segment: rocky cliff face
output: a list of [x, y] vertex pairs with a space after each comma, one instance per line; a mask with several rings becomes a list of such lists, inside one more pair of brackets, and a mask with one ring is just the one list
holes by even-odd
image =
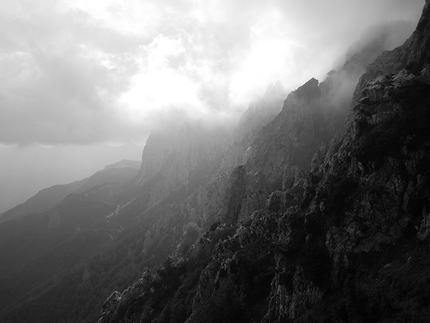
[[[269, 85], [263, 97], [257, 97], [252, 100], [247, 111], [241, 117], [235, 130], [231, 141], [222, 157], [222, 162], [219, 168], [209, 181], [200, 187], [195, 195], [188, 200], [187, 205], [190, 210], [190, 215], [194, 222], [198, 223], [202, 227], [207, 228], [212, 224], [222, 219], [227, 219], [227, 215], [231, 213], [232, 208], [241, 209], [242, 194], [236, 194], [230, 197], [230, 191], [234, 190], [238, 192], [243, 191], [250, 179], [241, 169], [243, 165], [247, 150], [263, 128], [274, 119], [281, 109], [285, 95], [285, 90], [279, 81], [274, 84]], [[238, 214], [232, 215], [236, 222]], [[237, 174], [241, 174], [238, 178]], [[258, 203], [265, 203], [261, 201]]]
[[235, 166], [243, 165], [246, 153], [246, 151], [259, 134], [263, 127], [273, 120], [281, 110], [286, 97], [286, 93], [281, 83], [278, 81], [274, 84], [270, 84], [262, 98], [257, 96], [250, 102], [249, 107], [241, 117], [235, 130], [232, 141], [226, 153], [223, 158], [221, 169], [230, 173]]
[[172, 126], [165, 129], [154, 131], [148, 139], [142, 157], [142, 164], [136, 182], [139, 185], [143, 185], [151, 181], [150, 187], [149, 207], [167, 196], [173, 191], [182, 186], [186, 187], [199, 185], [206, 180], [207, 174], [214, 171], [219, 167], [223, 154], [226, 149], [229, 139], [229, 134], [224, 127], [214, 127], [208, 129], [198, 124], [193, 126], [185, 122], [180, 127]]
[[[246, 150], [242, 164], [236, 165], [231, 173], [221, 172], [188, 201], [188, 211], [199, 225], [187, 230], [186, 237], [200, 230], [199, 237], [182, 257], [168, 262], [156, 273], [145, 272], [145, 284], [137, 283], [122, 294], [115, 294], [104, 304], [100, 322], [170, 321], [203, 322], [248, 322], [252, 320], [264, 322], [360, 322], [375, 321], [424, 322], [430, 320], [427, 285], [430, 275], [427, 269], [430, 262], [426, 240], [429, 236], [430, 182], [428, 167], [430, 160], [430, 87], [428, 45], [430, 34], [430, 4], [427, 0], [418, 28], [404, 45], [382, 55], [365, 69], [363, 56], [353, 64], [350, 60], [340, 71], [331, 73], [323, 83], [312, 79], [287, 97], [279, 114], [261, 130]], [[342, 88], [344, 78], [358, 82], [357, 88]], [[352, 111], [348, 107], [354, 92]], [[366, 71], [364, 75], [358, 80], [358, 73]], [[341, 127], [348, 113], [346, 126]]]
[[280, 81], [278, 81], [274, 84], [269, 84], [263, 97], [256, 97], [251, 102], [248, 109], [241, 117], [235, 130], [234, 141], [239, 142], [246, 138], [248, 143], [252, 143], [262, 128], [275, 118], [276, 115], [281, 111], [283, 103], [287, 94]]
[[[230, 216], [232, 221], [248, 221], [253, 212], [264, 207], [269, 194], [274, 190], [289, 187], [290, 175], [308, 171], [321, 161], [330, 142], [335, 141], [344, 128], [345, 119], [349, 112], [349, 108], [355, 86], [366, 67], [370, 63], [382, 52], [387, 35], [370, 40], [369, 45], [362, 45], [359, 50], [350, 57], [338, 71], [331, 71], [323, 82], [312, 79], [288, 95], [283, 103], [282, 110], [273, 120], [260, 130], [257, 136], [247, 143], [243, 159], [243, 166], [244, 180], [239, 183], [244, 187], [235, 189], [243, 192], [240, 201], [236, 201], [236, 211], [225, 209], [221, 212], [221, 217], [226, 218]], [[236, 185], [230, 182], [229, 186]]]
[[[277, 258], [277, 272], [275, 276], [268, 321], [285, 318], [296, 319], [314, 305], [321, 302], [325, 293], [334, 288], [344, 286], [351, 275], [359, 275], [371, 270], [365, 258], [397, 247], [399, 240], [413, 234], [422, 240], [427, 229], [426, 214], [430, 184], [426, 169], [430, 156], [429, 135], [425, 134], [429, 118], [429, 82], [421, 76], [415, 76], [406, 69], [397, 73], [376, 78], [364, 87], [359, 104], [354, 107], [354, 115], [348, 126], [347, 132], [326, 157], [325, 162], [310, 173], [301, 209], [290, 209], [285, 213], [292, 216], [298, 213], [304, 223], [295, 230], [303, 230], [303, 247], [293, 251], [302, 255], [295, 261], [295, 268], [291, 269], [292, 259], [281, 252]], [[320, 277], [311, 271], [305, 273], [308, 266], [323, 268], [330, 277]], [[284, 285], [281, 278], [287, 274], [293, 280], [293, 288]], [[282, 244], [288, 246], [292, 234], [280, 235]], [[313, 257], [312, 264], [305, 259], [308, 255]], [[350, 321], [354, 315], [364, 314], [348, 313]], [[291, 222], [286, 220], [284, 227]]]
[[[190, 220], [205, 228], [218, 221], [225, 221], [232, 223], [248, 221], [253, 212], [264, 207], [270, 192], [279, 188], [286, 187], [290, 173], [297, 173], [309, 170], [311, 166], [320, 161], [314, 156], [316, 151], [323, 150], [343, 128], [344, 120], [349, 110], [349, 106], [355, 85], [368, 64], [380, 54], [390, 33], [386, 33], [371, 40], [368, 45], [361, 45], [358, 52], [351, 52], [351, 56], [338, 71], [331, 71], [323, 82], [312, 79], [285, 98], [285, 90], [280, 82], [269, 85], [263, 97], [256, 97], [250, 104], [249, 108], [240, 119], [229, 145], [216, 134], [184, 124], [181, 128], [154, 132], [149, 138], [143, 154], [142, 165], [137, 182], [143, 185], [150, 182], [148, 207], [168, 196], [171, 191], [189, 183], [192, 173], [198, 174], [198, 169], [215, 170], [222, 155], [222, 161], [218, 170], [204, 179], [208, 182], [201, 186], [198, 190], [186, 203]], [[242, 193], [230, 195], [233, 191]], [[236, 178], [240, 172], [241, 180]]]
[[[363, 298], [374, 297], [370, 283], [361, 281], [373, 268], [364, 258], [398, 249], [399, 240], [406, 241], [408, 236], [415, 236], [420, 240], [424, 239], [427, 228], [428, 192], [430, 185], [428, 173], [426, 169], [430, 156], [428, 127], [430, 96], [427, 50], [429, 4], [427, 3], [417, 29], [405, 45], [389, 53], [385, 53], [367, 68], [355, 92], [355, 105], [345, 133], [339, 142], [333, 143], [326, 155], [323, 163], [309, 174], [304, 197], [299, 213], [303, 220], [302, 230], [305, 237], [303, 251], [315, 257], [313, 266], [319, 266], [331, 275], [325, 279], [327, 285], [323, 285], [324, 277], [312, 276], [312, 272], [306, 275], [306, 260], [295, 261], [295, 268], [291, 269], [291, 258], [282, 253], [277, 256], [277, 271], [272, 288], [270, 309], [266, 317], [270, 321], [286, 318], [297, 319], [321, 300], [327, 291], [343, 285], [346, 301], [345, 316], [348, 321], [365, 320], [370, 300], [362, 301], [363, 309], [354, 308], [352, 301], [359, 303], [355, 289], [360, 285]], [[287, 286], [281, 281], [284, 275], [291, 276], [293, 287]], [[389, 268], [393, 259], [388, 258], [384, 268]], [[286, 214], [293, 214], [298, 211], [289, 209]], [[399, 305], [398, 312], [408, 311]], [[416, 242], [415, 238], [410, 239], [413, 246]], [[325, 320], [331, 316], [325, 312]], [[408, 262], [415, 256], [411, 253]], [[396, 271], [397, 279], [402, 276]], [[288, 246], [288, 239], [282, 243]], [[386, 302], [395, 302], [391, 298]], [[387, 300], [391, 295], [387, 292]]]

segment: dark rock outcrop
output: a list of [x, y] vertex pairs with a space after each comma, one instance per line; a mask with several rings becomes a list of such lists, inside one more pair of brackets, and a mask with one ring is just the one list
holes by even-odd
[[[267, 316], [268, 322], [285, 318], [296, 319], [322, 300], [329, 289], [359, 283], [352, 278], [351, 273], [357, 275], [370, 270], [371, 266], [365, 259], [369, 255], [381, 253], [385, 250], [395, 250], [397, 243], [418, 229], [418, 239], [425, 239], [427, 230], [427, 216], [428, 194], [430, 187], [429, 175], [426, 169], [430, 159], [430, 153], [428, 125], [430, 120], [430, 84], [426, 67], [427, 35], [422, 34], [429, 14], [429, 4], [427, 4], [417, 30], [403, 46], [383, 55], [370, 65], [357, 87], [355, 97], [356, 102], [345, 133], [339, 142], [333, 143], [323, 163], [310, 174], [301, 211], [305, 223], [302, 228], [307, 236], [304, 248], [311, 255], [310, 248], [321, 253], [323, 263], [329, 261], [326, 271], [331, 273], [331, 278], [326, 281], [328, 285], [315, 286], [318, 279], [302, 274], [306, 261], [299, 261], [292, 273], [290, 268], [292, 259], [281, 254], [277, 257], [277, 272], [272, 288], [271, 306]], [[306, 222], [312, 218], [319, 219], [322, 231], [316, 233], [306, 227]], [[352, 322], [366, 314], [349, 309], [347, 316]], [[283, 286], [281, 277], [289, 273], [294, 287]], [[316, 257], [314, 265], [318, 264]]]
[[[430, 262], [427, 244], [429, 227], [428, 221], [430, 178], [427, 167], [430, 162], [430, 80], [428, 74], [427, 40], [430, 35], [429, 24], [430, 4], [428, 0], [416, 31], [404, 45], [382, 55], [366, 69], [355, 90], [349, 88], [345, 97], [334, 100], [345, 75], [356, 68], [349, 63], [340, 71], [331, 73], [322, 84], [313, 79], [289, 95], [285, 101], [282, 110], [259, 134], [247, 149], [243, 163], [221, 179], [215, 177], [211, 186], [206, 186], [206, 194], [201, 193], [199, 203], [221, 203], [217, 211], [219, 221], [203, 234], [184, 257], [178, 260], [174, 266], [187, 268], [183, 283], [154, 315], [161, 321], [183, 314], [182, 319], [189, 323], [227, 321], [246, 322], [251, 320], [264, 322], [403, 321], [428, 321], [430, 304], [426, 301], [425, 281], [430, 281], [427, 266]], [[355, 92], [351, 111], [347, 103]], [[348, 113], [346, 128], [340, 126]], [[150, 295], [148, 288], [139, 295]], [[140, 318], [146, 317], [142, 309]]]

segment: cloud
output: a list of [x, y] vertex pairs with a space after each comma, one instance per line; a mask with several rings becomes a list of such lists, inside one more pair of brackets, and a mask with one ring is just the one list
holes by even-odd
[[418, 20], [423, 4], [422, 0], [403, 1], [399, 0], [357, 1], [332, 0], [322, 1], [312, 0], [290, 1], [164, 0], [160, 1], [78, 0], [73, 1], [59, 0], [3, 0], [0, 4], [0, 30], [8, 30], [0, 36], [0, 143], [27, 145], [35, 143], [55, 145], [64, 143], [83, 144], [110, 142], [144, 141], [153, 125], [170, 114], [198, 118], [220, 119], [234, 117], [244, 110], [254, 94], [262, 94], [269, 83], [279, 79], [287, 88], [294, 89], [312, 77], [322, 78], [331, 68], [333, 63], [361, 33], [365, 28], [382, 20]]
[[403, 43], [413, 32], [416, 24], [410, 21], [402, 20], [397, 20], [393, 21], [390, 21], [368, 26], [362, 33], [357, 41], [349, 46], [346, 52], [345, 59], [349, 58], [357, 52], [370, 44], [381, 46], [383, 50], [391, 50], [403, 44]]

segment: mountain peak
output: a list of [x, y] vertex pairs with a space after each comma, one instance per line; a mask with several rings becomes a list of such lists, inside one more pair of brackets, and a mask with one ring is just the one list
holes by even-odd
[[278, 80], [275, 84], [271, 83], [269, 84], [263, 97], [265, 100], [269, 100], [278, 98], [280, 96], [285, 96], [285, 90], [281, 82]]
[[427, 1], [422, 13], [422, 15], [417, 25], [416, 29], [411, 38], [410, 53], [407, 63], [407, 68], [413, 73], [417, 75], [420, 74], [430, 75], [430, 2]]
[[321, 91], [319, 87], [319, 81], [314, 78], [312, 78], [294, 92], [297, 97], [301, 99], [310, 100], [317, 98], [321, 95]]
[[120, 161], [113, 164], [112, 164], [105, 166], [105, 169], [124, 168], [128, 168], [127, 167], [138, 169], [140, 168], [141, 163], [140, 161], [128, 160], [124, 159]]

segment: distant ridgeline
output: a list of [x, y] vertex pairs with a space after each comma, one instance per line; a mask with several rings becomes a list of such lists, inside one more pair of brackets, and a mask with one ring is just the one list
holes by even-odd
[[414, 34], [401, 46], [387, 52], [383, 46], [389, 34], [379, 35], [353, 48], [344, 64], [320, 82], [313, 78], [287, 96], [280, 82], [270, 85], [264, 96], [254, 98], [234, 130], [221, 126], [186, 123], [161, 129], [151, 134], [144, 149], [140, 167], [133, 163], [122, 163], [115, 167], [108, 167], [83, 181], [42, 191], [25, 203], [0, 215], [0, 322], [188, 322], [430, 322], [430, 171], [430, 4], [427, 0]]

